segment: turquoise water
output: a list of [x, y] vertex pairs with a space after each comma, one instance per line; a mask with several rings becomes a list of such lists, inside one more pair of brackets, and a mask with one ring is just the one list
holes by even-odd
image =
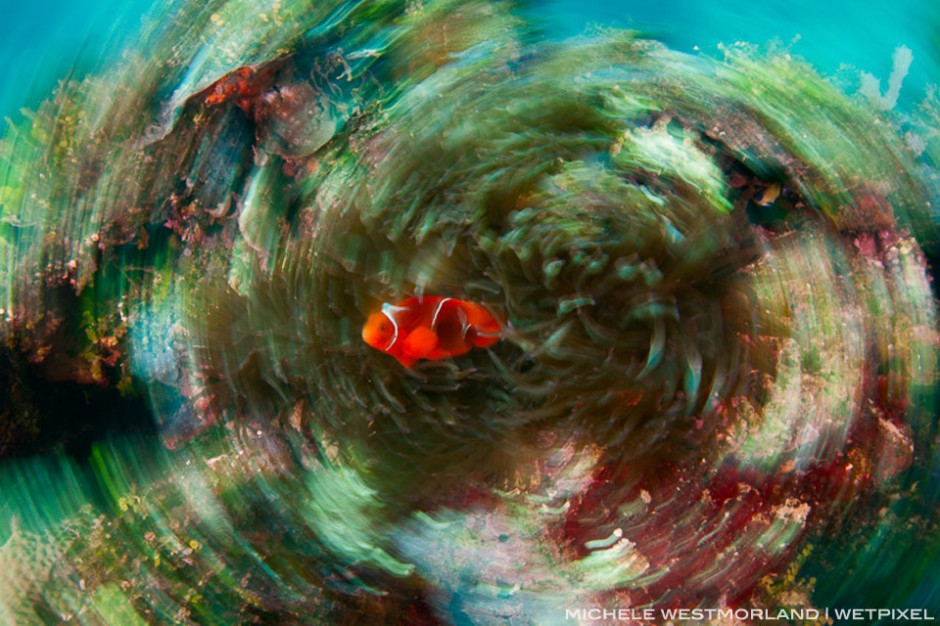
[[71, 74], [81, 75], [90, 70], [102, 67], [117, 57], [119, 49], [124, 42], [132, 41], [133, 35], [138, 30], [143, 14], [152, 6], [152, 2], [109, 0], [89, 3], [72, 0], [54, 0], [31, 3], [3, 2], [0, 24], [0, 61], [4, 71], [0, 80], [0, 117], [16, 115], [22, 106], [32, 107], [50, 94], [60, 79]]
[[561, 32], [574, 33], [584, 25], [594, 22], [619, 25], [646, 31], [676, 49], [691, 52], [697, 47], [704, 52], [714, 52], [719, 43], [729, 44], [739, 41], [762, 44], [775, 40], [793, 44], [793, 52], [807, 58], [825, 74], [836, 73], [843, 64], [874, 74], [885, 83], [891, 70], [891, 55], [896, 46], [905, 45], [911, 49], [915, 58], [901, 99], [907, 102], [919, 100], [927, 83], [935, 82], [940, 61], [940, 49], [937, 45], [939, 11], [936, 5], [918, 0], [901, 0], [897, 2], [836, 0], [824, 2], [816, 0], [796, 0], [761, 2], [704, 2], [700, 0], [662, 0], [655, 2], [606, 2], [594, 4], [570, 0], [553, 0], [551, 11], [545, 11], [550, 24]]
[[[922, 0], [900, 0], [888, 3], [879, 0], [855, 1], [776, 0], [771, 2], [704, 2], [700, 0], [621, 1], [587, 2], [580, 0], [549, 0], [533, 4], [530, 13], [540, 19], [551, 33], [560, 38], [576, 35], [592, 24], [615, 25], [641, 30], [682, 51], [718, 54], [717, 45], [743, 41], [762, 45], [775, 40], [792, 45], [793, 52], [807, 58], [826, 75], [835, 74], [843, 64], [873, 74], [885, 86], [892, 69], [892, 53], [899, 44], [912, 49], [914, 60], [898, 101], [905, 107], [922, 99], [926, 84], [935, 83], [940, 65], [940, 11]], [[50, 93], [59, 78], [74, 72], [79, 75], [114, 58], [122, 43], [131, 42], [143, 16], [156, 4], [150, 0], [84, 2], [77, 0], [29, 3], [3, 2], [4, 20], [0, 21], [0, 59], [5, 70], [0, 81], [0, 117], [15, 115], [23, 105], [32, 106]]]

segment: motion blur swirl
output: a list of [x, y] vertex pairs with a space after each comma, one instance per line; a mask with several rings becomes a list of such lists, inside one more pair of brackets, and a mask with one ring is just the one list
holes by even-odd
[[[597, 28], [569, 41], [550, 41], [510, 2], [219, 1], [181, 4], [157, 19], [112, 71], [63, 84], [34, 114], [9, 126], [0, 146], [0, 323], [3, 346], [0, 484], [0, 618], [11, 623], [261, 623], [564, 624], [571, 607], [822, 607], [846, 604], [937, 609], [938, 548], [937, 317], [928, 259], [936, 256], [940, 103], [931, 90], [915, 116], [896, 112], [874, 87], [845, 92], [784, 48], [726, 47], [721, 58], [680, 53], [632, 32]], [[401, 356], [362, 329], [383, 304], [424, 302], [460, 302], [454, 348]], [[67, 430], [81, 429], [89, 414], [108, 417], [86, 446], [15, 459], [42, 448], [42, 432], [77, 416]], [[494, 337], [473, 342], [468, 327], [491, 323]]]

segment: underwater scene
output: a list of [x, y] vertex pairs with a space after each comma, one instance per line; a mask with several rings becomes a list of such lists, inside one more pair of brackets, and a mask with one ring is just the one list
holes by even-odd
[[556, 625], [924, 623], [940, 618], [940, 455], [936, 270], [940, 235], [940, 8], [915, 0], [886, 3], [510, 0], [191, 0], [83, 3], [65, 0], [54, 6], [3, 3], [0, 152], [0, 624]]

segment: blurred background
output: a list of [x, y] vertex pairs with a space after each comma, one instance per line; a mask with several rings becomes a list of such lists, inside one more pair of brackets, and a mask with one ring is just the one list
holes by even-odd
[[[923, 0], [863, 1], [780, 0], [752, 2], [690, 0], [626, 1], [544, 0], [523, 5], [528, 18], [550, 39], [575, 37], [586, 29], [613, 26], [638, 30], [678, 51], [721, 56], [721, 47], [743, 42], [786, 49], [806, 59], [848, 93], [877, 93], [901, 111], [913, 111], [940, 74], [940, 6]], [[101, 0], [92, 3], [76, 0], [30, 3], [3, 2], [4, 19], [0, 21], [0, 57], [4, 71], [0, 75], [0, 118], [3, 125], [47, 98], [64, 77], [79, 78], [120, 62], [122, 49], [134, 42], [150, 11], [167, 15], [166, 4], [144, 0]], [[867, 606], [873, 586], [884, 585], [878, 574], [878, 563], [891, 562], [892, 544], [873, 542], [867, 557], [873, 573], [837, 599], [843, 606]], [[928, 575], [911, 577], [924, 582], [905, 599], [909, 606], [929, 606], [936, 601], [935, 578]], [[836, 597], [838, 582], [830, 580], [828, 589], [822, 583], [818, 590], [821, 601]], [[920, 565], [936, 570], [938, 563]], [[891, 81], [892, 74], [904, 82]]]
[[[922, 99], [927, 84], [936, 83], [940, 59], [940, 6], [920, 0], [898, 0], [890, 3], [877, 0], [836, 0], [825, 2], [810, 0], [773, 0], [761, 2], [742, 2], [690, 0], [607, 0], [592, 2], [577, 0], [545, 0], [531, 5], [529, 13], [557, 38], [573, 37], [591, 25], [610, 25], [638, 29], [680, 51], [719, 54], [718, 45], [746, 42], [762, 45], [776, 40], [812, 62], [826, 76], [853, 68], [874, 75], [885, 90], [892, 68], [892, 54], [900, 44], [910, 49], [914, 58], [899, 98], [900, 107], [908, 107]], [[24, 106], [33, 107], [51, 92], [59, 79], [72, 73], [81, 75], [119, 57], [121, 46], [133, 40], [143, 17], [156, 4], [150, 0], [101, 0], [92, 4], [78, 0], [48, 0], [32, 3], [2, 1], [4, 19], [0, 23], [0, 58], [4, 72], [0, 76], [0, 118], [15, 115]]]

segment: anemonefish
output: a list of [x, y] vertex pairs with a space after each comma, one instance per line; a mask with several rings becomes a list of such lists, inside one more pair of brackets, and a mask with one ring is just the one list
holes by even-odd
[[433, 296], [421, 296], [410, 298], [398, 304], [384, 303], [380, 310], [369, 315], [362, 331], [362, 338], [365, 343], [394, 357], [408, 369], [419, 359], [442, 360], [463, 354], [475, 347], [484, 348], [492, 346], [501, 338], [502, 326], [498, 320], [480, 305], [449, 297]]

